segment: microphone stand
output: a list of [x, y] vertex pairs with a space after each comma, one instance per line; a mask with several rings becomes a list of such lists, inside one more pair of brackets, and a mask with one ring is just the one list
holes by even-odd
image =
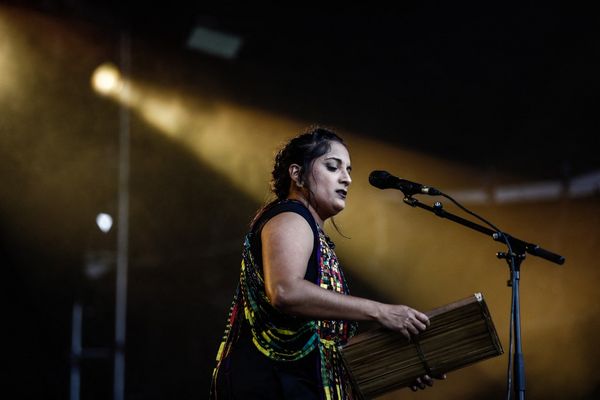
[[[448, 219], [467, 227], [492, 237], [496, 241], [505, 242], [508, 247], [508, 252], [498, 252], [496, 256], [507, 261], [510, 271], [510, 278], [506, 285], [512, 287], [511, 326], [514, 330], [514, 354], [512, 354], [514, 363], [512, 372], [509, 365], [509, 372], [507, 389], [509, 398], [514, 394], [514, 399], [525, 400], [525, 371], [521, 340], [520, 308], [519, 287], [521, 262], [525, 259], [526, 253], [543, 258], [551, 262], [561, 265], [566, 261], [564, 257], [544, 249], [537, 245], [523, 241], [503, 232], [490, 229], [444, 210], [441, 202], [436, 201], [432, 207], [420, 202], [409, 194], [405, 193], [404, 202], [410, 206], [424, 209], [442, 218]], [[510, 376], [511, 372], [515, 382], [514, 393], [510, 392]], [[450, 197], [440, 193], [453, 201]]]

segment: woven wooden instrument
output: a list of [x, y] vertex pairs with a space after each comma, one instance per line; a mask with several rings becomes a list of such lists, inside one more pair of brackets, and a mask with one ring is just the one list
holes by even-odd
[[411, 384], [418, 378], [426, 374], [433, 376], [440, 375], [495, 356], [501, 355], [503, 351], [488, 309], [481, 293], [477, 293], [472, 296], [432, 310], [426, 313], [430, 319], [430, 326], [422, 333], [409, 341], [399, 333], [382, 328], [378, 328], [353, 337], [341, 350], [342, 358], [353, 385], [354, 397], [358, 399], [370, 399]]

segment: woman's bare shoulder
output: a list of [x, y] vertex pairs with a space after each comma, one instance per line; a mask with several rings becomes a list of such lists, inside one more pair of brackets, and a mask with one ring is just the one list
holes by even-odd
[[285, 238], [295, 240], [309, 239], [312, 244], [313, 232], [308, 222], [304, 217], [297, 213], [288, 211], [276, 215], [265, 224], [262, 230], [261, 237], [264, 239], [281, 239]]

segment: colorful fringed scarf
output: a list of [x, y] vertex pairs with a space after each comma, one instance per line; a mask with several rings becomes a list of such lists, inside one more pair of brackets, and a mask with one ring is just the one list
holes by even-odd
[[[327, 400], [351, 400], [351, 388], [346, 376], [341, 360], [338, 347], [344, 344], [356, 332], [356, 323], [342, 320], [308, 320], [282, 313], [273, 307], [270, 303], [265, 290], [261, 267], [256, 265], [251, 250], [251, 232], [245, 238], [243, 249], [240, 279], [229, 313], [227, 326], [217, 356], [217, 366], [213, 373], [213, 387], [220, 363], [230, 352], [232, 347], [238, 339], [243, 319], [247, 321], [251, 331], [253, 342], [259, 351], [273, 360], [284, 361], [295, 361], [304, 357], [317, 347], [320, 354], [320, 362], [322, 397]], [[318, 270], [318, 283], [322, 288], [344, 294], [349, 294], [348, 287], [334, 251], [334, 245], [319, 227]]]

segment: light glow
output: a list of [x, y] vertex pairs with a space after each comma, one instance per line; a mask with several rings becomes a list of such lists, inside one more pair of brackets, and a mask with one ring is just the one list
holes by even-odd
[[99, 229], [104, 233], [108, 233], [110, 230], [113, 224], [113, 220], [112, 216], [106, 213], [99, 213], [96, 218], [96, 223]]
[[92, 85], [96, 91], [102, 94], [107, 95], [115, 94], [117, 92], [122, 88], [123, 84], [120, 71], [113, 63], [104, 63], [96, 68], [92, 76]]
[[19, 61], [15, 52], [14, 40], [13, 37], [16, 36], [11, 30], [9, 25], [5, 21], [5, 17], [0, 14], [0, 42], [0, 100], [4, 97], [9, 98], [13, 97], [19, 86], [20, 78], [17, 66]]

